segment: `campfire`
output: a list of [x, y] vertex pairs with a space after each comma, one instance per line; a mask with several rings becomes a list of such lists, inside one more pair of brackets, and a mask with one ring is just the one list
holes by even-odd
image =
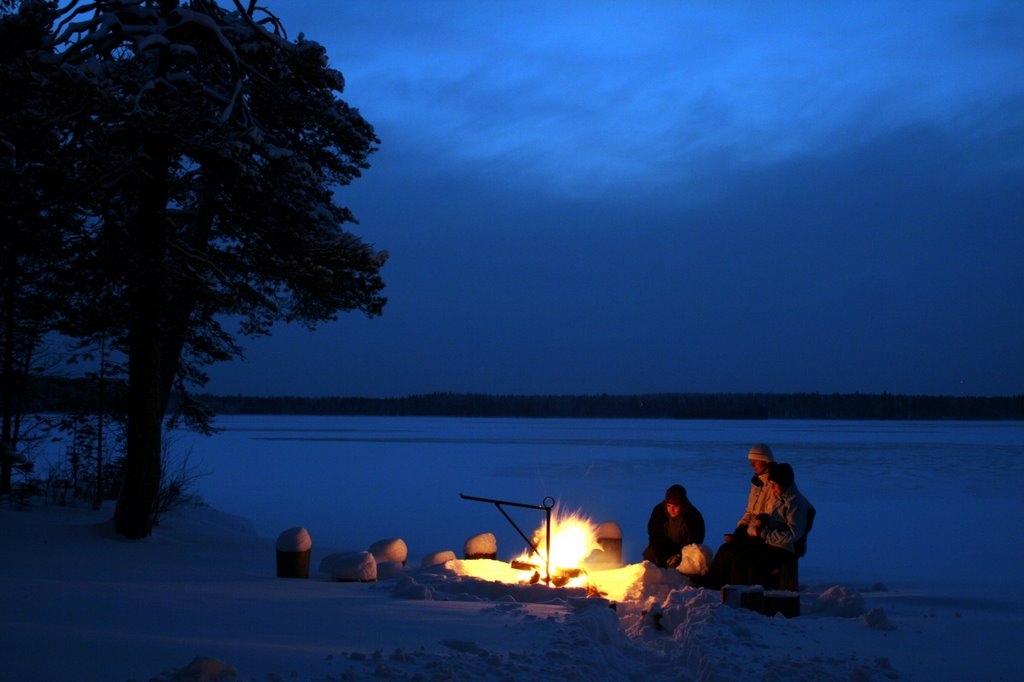
[[[494, 504], [518, 532], [528, 548], [509, 563], [495, 560], [481, 559], [454, 562], [453, 568], [462, 575], [487, 581], [524, 585], [540, 585], [555, 588], [584, 588], [589, 596], [601, 595], [621, 600], [637, 578], [637, 566], [628, 566], [621, 568], [592, 570], [586, 563], [593, 553], [602, 549], [597, 536], [598, 525], [578, 511], [565, 513], [559, 509], [552, 498], [546, 498], [540, 506], [460, 495], [463, 499]], [[528, 538], [505, 510], [505, 506], [539, 510], [545, 512], [545, 520]], [[599, 573], [599, 578], [595, 581], [595, 572]]]
[[583, 562], [593, 551], [601, 549], [596, 537], [596, 525], [578, 513], [562, 515], [557, 506], [552, 509], [550, 520], [550, 543], [546, 548], [544, 543], [548, 537], [548, 521], [534, 532], [532, 545], [538, 550], [530, 549], [511, 562], [511, 567], [522, 572], [520, 582], [536, 583], [542, 581], [552, 586], [588, 587], [586, 572], [582, 567]]

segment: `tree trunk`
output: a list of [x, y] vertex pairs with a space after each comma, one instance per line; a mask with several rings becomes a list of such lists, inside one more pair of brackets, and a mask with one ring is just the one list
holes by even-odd
[[3, 318], [3, 328], [4, 332], [2, 367], [0, 367], [0, 426], [0, 494], [10, 494], [12, 490], [12, 480], [14, 449], [14, 436], [13, 423], [15, 410], [14, 371], [14, 284], [9, 280], [13, 279], [13, 266], [8, 271], [8, 280], [5, 284]]
[[[174, 294], [170, 296], [166, 305], [165, 326], [163, 340], [162, 371], [163, 375], [162, 382], [163, 411], [166, 413], [177, 372], [179, 368], [198, 294], [194, 279], [183, 282], [178, 282]], [[211, 238], [218, 183], [210, 176], [204, 178], [200, 203], [187, 240], [190, 252], [205, 255]]]
[[114, 517], [117, 532], [129, 538], [147, 537], [152, 532], [154, 504], [159, 490], [161, 473], [161, 433], [164, 413], [162, 395], [163, 310], [165, 303], [165, 270], [167, 186], [167, 154], [165, 142], [152, 135], [144, 143], [138, 155], [142, 161], [138, 213], [130, 225], [134, 263], [131, 285], [131, 318], [128, 337], [128, 385], [127, 436], [123, 484]]
[[160, 367], [161, 345], [157, 307], [147, 314], [136, 310], [129, 334], [129, 373], [126, 456], [124, 463], [124, 479], [114, 518], [117, 531], [128, 538], [140, 538], [148, 536], [152, 529], [154, 503], [159, 489], [161, 468], [161, 431], [163, 416], [161, 396]]
[[100, 339], [100, 364], [99, 373], [97, 421], [96, 446], [96, 469], [95, 478], [96, 490], [92, 508], [99, 510], [102, 506], [104, 490], [104, 478], [103, 474], [104, 458], [104, 434], [106, 403], [106, 368], [107, 356], [105, 334]]

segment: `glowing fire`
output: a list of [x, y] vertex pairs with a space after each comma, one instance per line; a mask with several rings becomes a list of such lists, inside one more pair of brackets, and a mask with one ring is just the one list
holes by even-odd
[[534, 582], [547, 579], [546, 571], [550, 571], [551, 585], [562, 586], [585, 586], [587, 581], [585, 572], [579, 571], [582, 563], [593, 551], [601, 549], [596, 536], [597, 526], [578, 512], [563, 516], [556, 506], [552, 511], [550, 543], [551, 562], [545, 563], [548, 542], [546, 524], [542, 524], [534, 533], [532, 539], [538, 553], [526, 551], [513, 562], [513, 566], [524, 564], [531, 564], [536, 568], [524, 570], [519, 582]]
[[[549, 566], [545, 566], [544, 557], [547, 541], [546, 529], [543, 523], [533, 534], [532, 539], [541, 556], [528, 550], [510, 563], [487, 559], [450, 561], [446, 565], [458, 574], [483, 580], [513, 584], [546, 584], [552, 587], [585, 587], [589, 594], [604, 596], [611, 600], [620, 601], [630, 597], [645, 569], [643, 563], [615, 568], [596, 569], [592, 566], [584, 569], [583, 565], [595, 550], [601, 549], [597, 536], [598, 526], [577, 512], [563, 516], [555, 506], [552, 510], [551, 554], [552, 560]], [[513, 565], [530, 566], [524, 570], [515, 569]], [[547, 582], [546, 570], [550, 570], [551, 581]]]

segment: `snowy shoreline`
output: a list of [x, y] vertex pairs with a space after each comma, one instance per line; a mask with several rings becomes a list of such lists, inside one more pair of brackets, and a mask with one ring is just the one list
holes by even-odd
[[[204, 506], [176, 510], [147, 541], [129, 542], [114, 536], [106, 510], [43, 506], [24, 511], [0, 510], [3, 615], [0, 630], [6, 651], [4, 680], [35, 680], [366, 679], [534, 679], [538, 676], [607, 680], [653, 675], [668, 679], [1012, 679], [1014, 656], [999, 643], [1024, 624], [1020, 608], [995, 599], [981, 585], [948, 593], [857, 592], [853, 586], [808, 586], [802, 593], [804, 615], [788, 620], [721, 605], [718, 593], [686, 587], [684, 577], [646, 565], [639, 566], [634, 594], [610, 608], [606, 600], [557, 595], [541, 599], [533, 586], [500, 585], [463, 577], [442, 569], [407, 569], [395, 579], [368, 584], [332, 582], [317, 574], [306, 580], [274, 578], [274, 541], [257, 536], [248, 522]], [[649, 611], [661, 609], [661, 630], [655, 628]]]
[[[224, 431], [209, 439], [178, 440], [203, 472], [198, 492], [211, 506], [177, 509], [145, 541], [129, 542], [113, 534], [110, 510], [37, 506], [25, 512], [0, 507], [0, 678], [15, 682], [43, 680], [198, 680], [185, 669], [197, 656], [217, 660], [246, 680], [431, 679], [691, 679], [1016, 680], [1016, 652], [1006, 640], [1024, 627], [1024, 588], [1016, 575], [1024, 550], [1013, 538], [1024, 509], [1018, 482], [1024, 473], [1024, 424], [985, 424], [767, 421], [733, 422], [351, 418], [230, 418], [218, 419]], [[708, 522], [710, 547], [741, 513], [750, 474], [744, 453], [756, 441], [768, 442], [796, 468], [798, 483], [819, 511], [806, 558], [801, 560], [802, 616], [788, 620], [722, 606], [719, 594], [686, 588], [676, 576], [638, 567], [647, 514], [668, 483], [683, 482]], [[486, 530], [497, 535], [499, 559], [512, 559], [523, 545], [493, 506], [459, 499], [461, 492], [531, 502], [550, 496], [597, 521], [614, 520], [623, 528], [623, 560], [640, 571], [635, 598], [618, 602], [614, 610], [567, 593], [537, 596], [523, 587], [474, 582], [447, 571], [418, 569], [421, 557], [444, 550], [458, 552], [466, 539]], [[367, 584], [330, 582], [315, 571], [330, 552], [364, 550], [380, 539], [397, 537], [407, 542], [410, 568], [395, 578]], [[313, 575], [307, 580], [275, 578], [276, 536], [295, 525], [310, 529]], [[641, 614], [654, 608], [661, 608], [662, 631]], [[534, 511], [515, 518], [529, 530], [541, 519]]]

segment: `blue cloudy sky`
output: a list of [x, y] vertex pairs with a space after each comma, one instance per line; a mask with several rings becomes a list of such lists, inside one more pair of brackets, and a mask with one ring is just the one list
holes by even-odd
[[806, 2], [535, 2], [278, 0], [270, 3], [294, 38], [299, 32], [326, 45], [333, 65], [347, 76], [345, 99], [375, 125], [382, 144], [365, 176], [337, 195], [361, 220], [352, 230], [392, 255], [385, 271], [389, 303], [380, 319], [348, 314], [314, 332], [280, 325], [269, 338], [247, 342], [247, 359], [215, 367], [208, 390], [221, 393], [392, 396], [438, 391], [505, 393], [630, 393], [676, 391], [860, 391], [965, 395], [1024, 394], [1024, 3], [981, 0]]

